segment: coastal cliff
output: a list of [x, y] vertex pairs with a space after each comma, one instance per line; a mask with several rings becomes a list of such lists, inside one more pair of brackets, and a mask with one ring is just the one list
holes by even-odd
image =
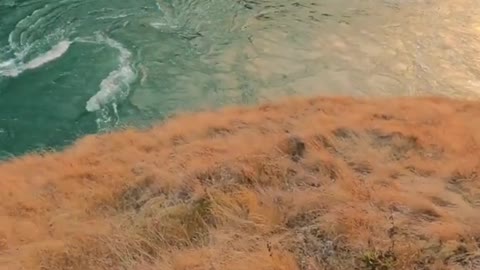
[[179, 116], [147, 130], [130, 130], [85, 137], [63, 152], [31, 154], [0, 164], [0, 269], [128, 269], [137, 270], [176, 269], [273, 269], [277, 270], [324, 269], [478, 269], [480, 265], [480, 103], [439, 98], [406, 98], [359, 100], [351, 98], [301, 98], [255, 107], [239, 107]]

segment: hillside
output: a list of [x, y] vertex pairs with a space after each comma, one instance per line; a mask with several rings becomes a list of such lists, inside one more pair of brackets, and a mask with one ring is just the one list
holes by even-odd
[[241, 107], [181, 116], [145, 131], [129, 130], [85, 138], [61, 153], [37, 153], [0, 164], [0, 269], [59, 269], [196, 270], [228, 269], [297, 270], [334, 269], [480, 269], [480, 103], [434, 98], [407, 98], [368, 100], [345, 98], [296, 99], [249, 108]]

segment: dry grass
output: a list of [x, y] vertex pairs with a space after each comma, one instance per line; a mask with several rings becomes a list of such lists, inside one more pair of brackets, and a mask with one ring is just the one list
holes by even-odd
[[232, 108], [220, 111], [181, 116], [147, 131], [128, 130], [107, 135], [86, 137], [64, 152], [25, 156], [0, 165], [0, 269], [120, 269], [135, 270], [246, 269], [285, 270], [354, 269], [479, 269], [480, 265], [480, 151], [480, 103], [431, 98], [374, 100], [366, 101], [343, 98], [316, 98], [295, 100], [252, 108]]

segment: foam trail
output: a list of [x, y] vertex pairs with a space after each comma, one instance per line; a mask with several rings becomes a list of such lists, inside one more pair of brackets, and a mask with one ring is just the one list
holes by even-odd
[[15, 59], [11, 59], [4, 62], [0, 63], [0, 76], [12, 77], [16, 77], [26, 70], [35, 69], [40, 67], [60, 57], [66, 53], [71, 45], [71, 41], [61, 41], [50, 49], [50, 50], [26, 63], [21, 62]]
[[117, 69], [113, 71], [101, 82], [99, 91], [87, 101], [85, 109], [91, 113], [100, 109], [105, 105], [114, 102], [119, 98], [127, 96], [130, 89], [130, 84], [136, 79], [136, 75], [131, 66], [130, 60], [131, 56], [131, 52], [126, 49], [121, 43], [107, 37], [100, 36], [99, 39], [111, 47], [117, 49], [119, 52], [118, 61], [119, 59], [119, 65]]
[[4, 62], [0, 62], [0, 69], [2, 68], [6, 68], [10, 66], [15, 64], [15, 59], [12, 59], [8, 60]]
[[32, 60], [25, 65], [25, 69], [34, 69], [39, 67], [60, 57], [65, 54], [68, 50], [72, 42], [68, 41], [61, 41], [56, 45], [49, 51], [46, 53]]
[[0, 76], [9, 77], [14, 77], [18, 76], [21, 72], [21, 71], [16, 62], [16, 59], [11, 59], [0, 63]]

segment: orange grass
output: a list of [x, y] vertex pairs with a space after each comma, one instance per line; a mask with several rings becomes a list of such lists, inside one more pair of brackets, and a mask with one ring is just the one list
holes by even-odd
[[436, 98], [407, 98], [368, 100], [357, 100], [350, 98], [297, 99], [251, 108], [230, 108], [219, 111], [180, 116], [146, 131], [129, 130], [84, 138], [63, 152], [28, 155], [0, 164], [0, 269], [78, 269], [177, 270], [246, 269], [285, 270], [346, 269], [480, 269], [480, 103]]

